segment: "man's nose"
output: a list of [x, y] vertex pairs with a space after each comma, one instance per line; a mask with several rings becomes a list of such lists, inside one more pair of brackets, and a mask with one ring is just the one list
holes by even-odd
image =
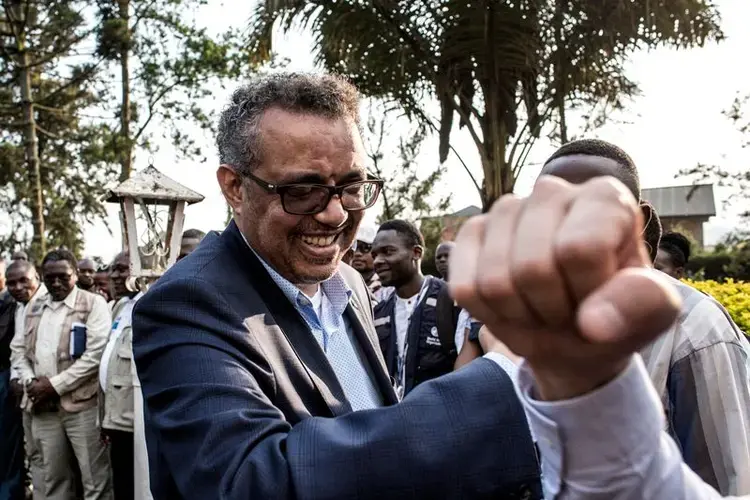
[[343, 225], [349, 219], [349, 214], [343, 207], [341, 203], [340, 197], [337, 195], [332, 197], [325, 209], [321, 212], [314, 215], [315, 219], [322, 224], [332, 227], [337, 228]]

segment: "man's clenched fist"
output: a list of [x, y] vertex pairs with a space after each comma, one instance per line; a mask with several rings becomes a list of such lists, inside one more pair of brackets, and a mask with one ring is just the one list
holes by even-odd
[[467, 220], [459, 233], [452, 255], [450, 285], [454, 298], [514, 352], [525, 358], [534, 371], [541, 397], [547, 399], [562, 399], [584, 393], [609, 380], [622, 370], [632, 354], [668, 327], [674, 320], [679, 309], [679, 297], [670, 285], [648, 267], [649, 259], [641, 235], [643, 227], [642, 213], [631, 193], [618, 181], [610, 177], [597, 178], [580, 185], [574, 185], [553, 177], [542, 177], [537, 182], [533, 192], [526, 200], [509, 195], [497, 201], [489, 213]]

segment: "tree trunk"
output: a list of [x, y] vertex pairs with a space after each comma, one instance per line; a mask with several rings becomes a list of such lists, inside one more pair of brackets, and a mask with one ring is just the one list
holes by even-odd
[[125, 28], [125, 35], [126, 39], [121, 41], [121, 46], [119, 55], [121, 68], [121, 99], [120, 114], [119, 151], [121, 168], [120, 177], [121, 182], [128, 179], [131, 175], [133, 159], [133, 146], [130, 129], [131, 121], [131, 99], [129, 56], [130, 52], [130, 33], [129, 0], [118, 0], [119, 16]]
[[38, 261], [46, 252], [45, 225], [43, 207], [43, 195], [40, 174], [40, 162], [38, 152], [38, 140], [36, 132], [36, 123], [34, 113], [34, 103], [32, 97], [32, 84], [30, 58], [26, 45], [26, 37], [23, 16], [24, 7], [20, 1], [14, 13], [14, 21], [18, 23], [16, 34], [16, 39], [19, 61], [19, 85], [21, 94], [23, 117], [25, 151], [28, 180], [32, 191], [29, 202], [32, 215], [33, 236], [31, 253]]
[[567, 70], [566, 66], [565, 42], [563, 32], [565, 13], [564, 9], [566, 0], [557, 0], [556, 6], [555, 25], [555, 36], [558, 55], [556, 69], [556, 101], [560, 122], [560, 127], [559, 131], [561, 144], [566, 144], [568, 141], [568, 135], [566, 117], [565, 103], [566, 87], [565, 83]]

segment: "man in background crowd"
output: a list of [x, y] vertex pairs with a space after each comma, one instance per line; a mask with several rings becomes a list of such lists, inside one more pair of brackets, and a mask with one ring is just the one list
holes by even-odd
[[[8, 290], [16, 301], [15, 320], [15, 330], [11, 346], [11, 359], [15, 362], [16, 354], [23, 352], [25, 341], [24, 319], [31, 303], [46, 296], [46, 287], [40, 283], [38, 274], [34, 266], [26, 260], [18, 260], [11, 263], [6, 272]], [[31, 415], [29, 411], [21, 411], [19, 407], [24, 393], [24, 389], [19, 372], [14, 369], [11, 380], [11, 388], [16, 397], [15, 404], [18, 411], [22, 413], [23, 431], [26, 455], [28, 459], [31, 472], [31, 477], [35, 499], [44, 498], [44, 490], [43, 465], [40, 451], [32, 434]]]
[[456, 244], [451, 241], [442, 241], [437, 247], [435, 251], [435, 265], [438, 272], [443, 280], [448, 281], [449, 279], [449, 260], [451, 252]]
[[419, 230], [411, 223], [401, 220], [390, 220], [381, 225], [375, 237], [372, 249], [375, 270], [384, 286], [394, 287], [395, 291], [384, 301], [376, 305], [374, 310], [375, 324], [388, 372], [394, 378], [396, 391], [401, 398], [421, 383], [449, 372], [453, 369], [456, 354], [450, 352], [441, 344], [437, 329], [436, 312], [437, 297], [447, 285], [441, 279], [422, 275], [421, 262], [424, 249], [424, 240]]
[[103, 352], [99, 374], [100, 387], [99, 410], [102, 432], [109, 445], [109, 454], [112, 467], [114, 499], [119, 500], [130, 500], [134, 498], [134, 407], [132, 353], [132, 309], [140, 294], [127, 288], [126, 283], [130, 275], [129, 258], [128, 253], [123, 252], [112, 261], [110, 277], [114, 288], [126, 290], [126, 294], [114, 307], [112, 317], [114, 318], [108, 342]]
[[28, 255], [26, 252], [22, 251], [17, 251], [12, 254], [11, 261], [21, 260], [23, 261], [27, 261], [29, 260]]
[[[750, 348], [746, 339], [724, 308], [715, 300], [682, 282], [669, 279], [682, 298], [682, 308], [676, 322], [662, 335], [642, 350], [641, 354], [667, 414], [668, 429], [682, 451], [685, 462], [706, 482], [725, 495], [750, 494], [750, 436], [750, 393], [748, 367]], [[638, 202], [645, 218], [649, 216], [641, 199], [638, 171], [632, 159], [621, 149], [604, 141], [586, 139], [565, 144], [549, 158], [542, 169], [542, 174], [552, 175], [576, 184], [601, 176], [613, 176], [625, 185]], [[659, 243], [656, 228], [646, 223], [643, 238], [647, 241], [652, 262], [656, 257]]]
[[[26, 389], [24, 409], [32, 411], [32, 434], [42, 455], [45, 483], [46, 498], [67, 500], [75, 494], [74, 476], [71, 469], [71, 460], [75, 461], [81, 473], [85, 500], [111, 498], [110, 469], [106, 450], [101, 442], [97, 421], [97, 402], [99, 362], [108, 337], [111, 321], [107, 305], [101, 296], [77, 288], [77, 261], [69, 250], [59, 249], [48, 253], [42, 263], [43, 277], [48, 293], [44, 300], [34, 301], [24, 317], [24, 343], [19, 353], [14, 355], [14, 364]], [[71, 446], [75, 458], [69, 455]]]
[[372, 245], [377, 232], [377, 227], [373, 225], [363, 223], [358, 230], [355, 241], [351, 266], [360, 273], [368, 286], [375, 300], [375, 303], [382, 302], [392, 293], [393, 289], [389, 287], [384, 288], [378, 276], [374, 270], [372, 251]]
[[11, 386], [11, 380], [16, 378], [11, 372], [11, 365], [10, 346], [14, 333], [16, 303], [10, 292], [6, 288], [6, 267], [5, 260], [0, 256], [0, 498], [16, 499], [22, 497], [23, 489], [22, 473], [23, 469], [23, 443], [22, 422], [17, 399]]
[[78, 279], [77, 286], [82, 289], [94, 293], [98, 292], [95, 280], [95, 276], [97, 269], [96, 265], [92, 259], [85, 258], [78, 261]]
[[101, 266], [96, 272], [94, 278], [97, 293], [104, 297], [106, 302], [109, 304], [113, 299], [111, 291], [110, 283], [109, 278], [109, 266]]
[[661, 237], [657, 258], [655, 262], [655, 268], [671, 276], [676, 279], [681, 279], [685, 276], [687, 264], [691, 254], [691, 243], [685, 236], [677, 232], [668, 232]]
[[195, 229], [189, 229], [183, 232], [180, 253], [177, 259], [179, 261], [193, 252], [197, 247], [205, 236], [205, 232]]

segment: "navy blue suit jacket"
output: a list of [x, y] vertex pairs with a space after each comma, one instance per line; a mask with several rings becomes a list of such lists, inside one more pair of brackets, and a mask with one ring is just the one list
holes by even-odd
[[354, 293], [346, 313], [387, 406], [376, 410], [353, 412], [334, 373], [303, 320], [246, 245], [234, 222], [222, 234], [210, 233], [196, 251], [169, 270], [136, 305], [133, 321], [134, 354], [145, 400], [145, 418], [152, 491], [156, 499], [312, 499], [541, 498], [539, 467], [523, 411], [506, 372], [489, 360], [477, 360], [461, 370], [420, 385], [398, 404], [380, 356], [365, 284], [356, 272], [343, 264], [341, 271]]

